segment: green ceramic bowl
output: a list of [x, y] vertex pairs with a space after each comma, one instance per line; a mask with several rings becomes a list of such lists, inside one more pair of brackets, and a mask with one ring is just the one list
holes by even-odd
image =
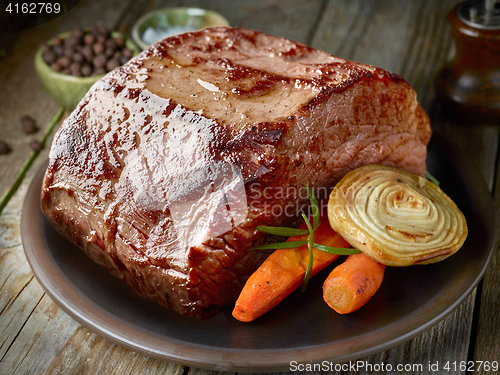
[[142, 49], [148, 48], [151, 44], [170, 35], [178, 34], [183, 32], [201, 29], [206, 27], [215, 26], [229, 26], [228, 21], [220, 14], [216, 12], [199, 8], [179, 7], [167, 8], [155, 10], [144, 15], [134, 24], [132, 31], [132, 37], [135, 43]]
[[[59, 105], [65, 107], [66, 109], [73, 110], [89, 90], [94, 83], [105, 75], [100, 75], [85, 77], [78, 77], [58, 72], [45, 63], [42, 54], [42, 49], [40, 46], [35, 55], [35, 70], [44, 88]], [[129, 39], [126, 39], [126, 47], [132, 50], [136, 56], [139, 52], [137, 46]], [[62, 39], [66, 38], [71, 35], [71, 32], [66, 32], [57, 36]], [[124, 35], [116, 32], [112, 32], [112, 36], [117, 37]]]

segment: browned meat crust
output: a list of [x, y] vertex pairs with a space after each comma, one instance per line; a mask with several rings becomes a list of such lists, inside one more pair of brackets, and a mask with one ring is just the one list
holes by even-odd
[[54, 139], [42, 192], [42, 209], [56, 229], [86, 251], [91, 258], [138, 291], [184, 315], [205, 318], [217, 313], [223, 305], [233, 302], [246, 279], [262, 261], [262, 253], [247, 250], [263, 241], [263, 235], [254, 228], [258, 225], [279, 225], [293, 221], [307, 200], [300, 191], [303, 183], [317, 189], [330, 187], [351, 169], [366, 164], [378, 163], [398, 167], [421, 175], [425, 170], [426, 147], [431, 134], [428, 118], [417, 102], [415, 92], [401, 77], [381, 69], [344, 60], [295, 42], [249, 30], [219, 27], [183, 34], [158, 42], [125, 65], [109, 74], [95, 85], [61, 127]]

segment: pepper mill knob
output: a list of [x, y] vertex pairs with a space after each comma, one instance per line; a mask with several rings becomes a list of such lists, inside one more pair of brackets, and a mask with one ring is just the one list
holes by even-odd
[[486, 1], [467, 1], [457, 5], [449, 14], [448, 19], [455, 39], [456, 51], [454, 59], [440, 70], [436, 76], [435, 85], [436, 97], [446, 112], [456, 119], [477, 123], [495, 123], [500, 124], [500, 5], [494, 0]]

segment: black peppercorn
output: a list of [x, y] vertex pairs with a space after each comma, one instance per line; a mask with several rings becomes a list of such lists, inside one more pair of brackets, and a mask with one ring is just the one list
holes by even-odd
[[97, 55], [104, 53], [105, 49], [105, 47], [103, 43], [98, 42], [98, 43], [93, 44], [92, 46], [94, 54]]
[[111, 39], [107, 39], [105, 43], [106, 48], [109, 48], [115, 50], [117, 48], [117, 44], [114, 38], [109, 38]]
[[79, 28], [74, 30], [67, 39], [54, 38], [49, 44], [42, 45], [42, 50], [44, 61], [54, 69], [60, 72], [77, 76], [89, 76], [102, 75], [126, 63], [133, 56], [133, 52], [125, 47], [125, 39], [122, 37], [113, 38], [109, 30], [104, 27], [90, 26], [86, 32]]
[[129, 60], [130, 59], [125, 56], [122, 56], [119, 61], [121, 65], [122, 65], [126, 64]]
[[94, 35], [98, 34], [97, 29], [98, 28], [94, 25], [93, 25], [89, 27], [88, 32], [89, 33]]
[[48, 50], [43, 53], [43, 57], [45, 62], [50, 65], [56, 61], [56, 57], [52, 50]]
[[78, 28], [74, 30], [73, 29], [72, 36], [79, 41], [83, 38], [84, 34], [84, 31], [80, 28]]
[[57, 59], [57, 63], [63, 68], [67, 68], [69, 67], [71, 63], [71, 59], [67, 56], [63, 56]]
[[0, 154], [7, 154], [10, 150], [10, 149], [7, 143], [1, 140], [0, 141]]
[[82, 75], [81, 71], [82, 67], [80, 63], [78, 62], [73, 62], [69, 67], [69, 71], [71, 75], [76, 76], [80, 76]]
[[84, 35], [83, 40], [85, 44], [90, 45], [91, 45], [95, 43], [95, 36], [93, 34], [89, 33], [88, 33]]
[[93, 63], [94, 67], [99, 68], [103, 67], [106, 65], [107, 59], [105, 55], [104, 54], [100, 54], [96, 56], [95, 56], [93, 60], [92, 61], [92, 65]]
[[75, 52], [72, 57], [73, 59], [73, 61], [81, 63], [84, 59], [83, 55], [79, 52]]
[[73, 36], [70, 36], [64, 40], [64, 45], [67, 47], [74, 47], [78, 45], [79, 44], [79, 40]]
[[106, 40], [106, 37], [103, 35], [99, 34], [97, 35], [96, 36], [96, 43], [104, 44]]
[[126, 48], [122, 50], [122, 55], [128, 57], [130, 59], [133, 55], [133, 54], [132, 50], [131, 50], [127, 48]]
[[106, 64], [106, 67], [107, 71], [110, 71], [120, 66], [120, 64], [119, 60], [114, 59], [110, 59]]
[[125, 44], [125, 39], [122, 37], [117, 37], [113, 39], [116, 41], [115, 42], [118, 47], [123, 47]]
[[115, 51], [115, 49], [107, 48], [104, 53], [106, 57], [112, 57], [114, 55]]
[[34, 151], [38, 151], [42, 150], [43, 147], [41, 143], [37, 140], [32, 140], [30, 143], [30, 148]]
[[53, 45], [52, 48], [53, 53], [57, 56], [62, 56], [64, 52], [62, 45]]
[[97, 33], [100, 35], [105, 36], [103, 37], [108, 38], [110, 34], [109, 30], [105, 27], [101, 27], [97, 28]]
[[106, 74], [106, 71], [104, 67], [99, 67], [95, 68], [95, 69], [93, 73], [93, 75], [102, 75]]
[[87, 61], [91, 62], [94, 56], [92, 49], [93, 48], [89, 45], [85, 45], [81, 50], [81, 53]]
[[61, 65], [57, 62], [55, 62], [50, 65], [50, 67], [54, 70], [59, 71], [63, 70], [62, 69]]
[[115, 51], [115, 52], [112, 57], [111, 59], [113, 59], [119, 61], [119, 60], [122, 56], [122, 53], [119, 51]]
[[92, 72], [92, 69], [90, 65], [88, 64], [84, 64], [81, 69], [81, 72], [82, 76], [90, 76]]
[[38, 129], [35, 120], [31, 117], [27, 115], [25, 115], [21, 117], [21, 127], [23, 132], [27, 134], [31, 134], [37, 131]]

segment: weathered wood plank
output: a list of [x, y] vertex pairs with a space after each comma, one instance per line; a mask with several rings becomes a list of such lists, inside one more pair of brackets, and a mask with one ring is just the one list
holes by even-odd
[[2, 344], [0, 348], [0, 355], [2, 359], [1, 366], [6, 366], [14, 369], [25, 355], [22, 351], [17, 351], [11, 350], [15, 342], [18, 343], [17, 338], [24, 327], [26, 322], [30, 317], [41, 300], [44, 294], [39, 284], [32, 277], [17, 297], [2, 314], [2, 329], [1, 334], [3, 338]]
[[414, 38], [414, 33], [416, 20], [415, 16], [426, 3], [422, 2], [412, 2], [390, 1], [380, 2], [359, 0], [355, 1], [329, 1], [313, 39], [312, 46], [343, 58], [377, 66], [400, 74], [401, 64], [408, 52], [409, 41]]
[[[38, 374], [43, 372], [50, 363], [50, 360], [59, 352], [73, 332], [78, 328], [78, 324], [67, 316], [45, 293], [42, 298], [35, 308], [23, 327], [8, 352], [16, 353], [16, 355], [9, 354], [5, 366], [15, 369], [12, 374]], [[12, 360], [16, 361], [9, 366]]]
[[[498, 240], [489, 266], [483, 279], [481, 291], [481, 297], [478, 312], [478, 317], [473, 360], [478, 361], [500, 362], [500, 339], [500, 318], [499, 314], [500, 308], [500, 248]], [[500, 233], [500, 205], [499, 201], [500, 195], [500, 169], [496, 170], [496, 179], [493, 194], [495, 201], [496, 217], [497, 221], [496, 226], [497, 227], [496, 234]], [[477, 373], [482, 374], [489, 374], [493, 373], [483, 366]], [[497, 169], [500, 165], [497, 160]]]
[[97, 373], [124, 375], [147, 374], [157, 374], [182, 375], [184, 367], [180, 365], [176, 365], [150, 358], [128, 350], [112, 343], [80, 326], [69, 339], [65, 346], [52, 361], [45, 374], [99, 374]]

